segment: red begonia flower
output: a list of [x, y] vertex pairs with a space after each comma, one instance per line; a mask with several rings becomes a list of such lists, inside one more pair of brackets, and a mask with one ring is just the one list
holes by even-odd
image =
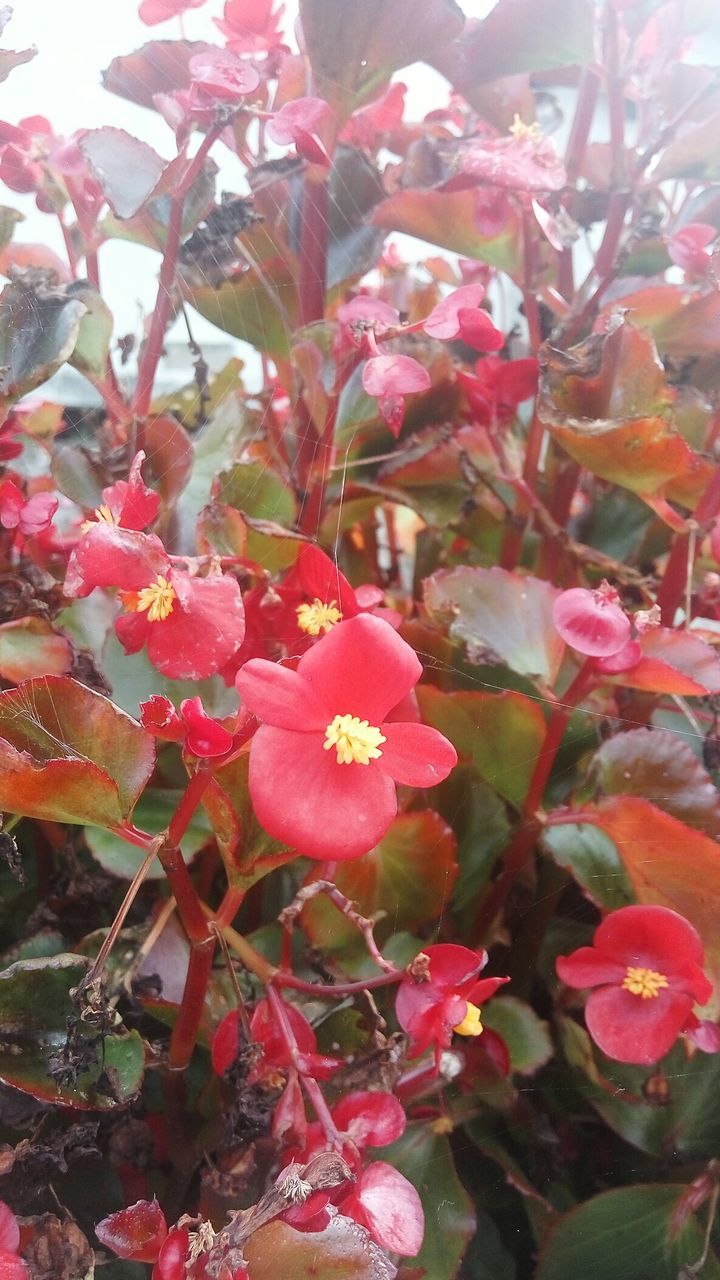
[[395, 132], [402, 127], [407, 86], [400, 82], [394, 82], [382, 97], [353, 113], [340, 134], [340, 141], [357, 148], [375, 149], [386, 134]]
[[477, 975], [487, 962], [487, 952], [479, 953], [460, 945], [443, 943], [429, 946], [408, 968], [399, 986], [396, 1001], [396, 1015], [401, 1026], [411, 1039], [411, 1056], [418, 1056], [433, 1045], [437, 1062], [441, 1052], [449, 1047], [453, 1033], [470, 1036], [480, 1035], [483, 1030], [478, 1006], [491, 997], [509, 979], [504, 977], [479, 980]]
[[431, 379], [428, 370], [415, 359], [405, 354], [376, 356], [368, 360], [363, 368], [362, 379], [363, 388], [368, 395], [378, 397], [381, 415], [395, 437], [399, 435], [404, 418], [405, 406], [403, 397], [407, 394], [425, 391], [431, 388]]
[[193, 84], [193, 89], [198, 91], [203, 98], [216, 102], [224, 102], [233, 103], [253, 92], [261, 82], [257, 70], [250, 64], [231, 52], [219, 49], [211, 49], [195, 55], [189, 59], [189, 70]]
[[594, 988], [586, 1003], [585, 1018], [588, 1031], [600, 1049], [609, 1057], [622, 1062], [650, 1065], [662, 1058], [686, 1029], [694, 1029], [699, 1020], [692, 1014], [693, 1003], [706, 1004], [712, 994], [712, 985], [703, 971], [704, 955], [702, 943], [694, 927], [678, 913], [665, 907], [633, 905], [611, 912], [596, 930], [592, 946], [581, 947], [568, 956], [556, 959], [557, 974], [564, 983], [577, 989]]
[[710, 224], [692, 223], [681, 228], [668, 238], [667, 247], [671, 261], [678, 266], [691, 278], [702, 279], [707, 275], [711, 264], [712, 245], [718, 235], [717, 228]]
[[141, 1201], [108, 1216], [96, 1225], [95, 1231], [100, 1243], [121, 1258], [141, 1262], [155, 1263], [168, 1233], [167, 1223], [157, 1200]]
[[161, 695], [154, 695], [140, 706], [140, 719], [143, 726], [161, 740], [183, 742], [187, 751], [200, 758], [215, 758], [226, 754], [233, 746], [234, 736], [225, 726], [205, 713], [200, 696], [181, 701], [179, 714], [170, 700]]
[[330, 114], [329, 104], [323, 99], [312, 97], [302, 97], [286, 102], [268, 122], [267, 133], [277, 144], [283, 146], [294, 145], [298, 153], [312, 163], [329, 164], [329, 157], [317, 130]]
[[6, 1202], [0, 1200], [0, 1249], [8, 1253], [13, 1253], [17, 1252], [20, 1240], [20, 1230], [17, 1218]]
[[312, 640], [330, 632], [342, 620], [352, 618], [363, 612], [372, 612], [397, 628], [402, 616], [396, 611], [381, 607], [383, 592], [369, 583], [354, 589], [331, 558], [317, 546], [307, 544], [301, 551], [295, 564], [276, 593], [285, 605], [281, 615], [277, 615], [273, 629], [279, 637], [281, 627], [286, 633], [283, 637], [290, 647], [296, 647], [298, 639]]
[[242, 598], [237, 580], [228, 574], [196, 577], [173, 566], [159, 538], [102, 521], [90, 527], [70, 556], [64, 590], [69, 597], [85, 597], [96, 587], [119, 587], [126, 612], [116, 619], [115, 630], [125, 650], [132, 654], [147, 645], [148, 657], [156, 668], [173, 679], [202, 679], [214, 674], [227, 665], [244, 638], [244, 614]]
[[[255, 1008], [250, 1023], [253, 1042], [263, 1047], [263, 1060], [253, 1069], [250, 1080], [258, 1080], [280, 1068], [287, 1069], [295, 1066], [288, 1047], [267, 1000], [260, 1000]], [[318, 1079], [329, 1079], [340, 1064], [337, 1059], [317, 1053], [317, 1040], [313, 1028], [303, 1013], [295, 1005], [284, 1003], [285, 1013], [295, 1040], [301, 1064], [306, 1071]], [[240, 1046], [240, 1017], [237, 1010], [233, 1010], [218, 1023], [212, 1042], [211, 1057], [213, 1068], [218, 1075], [223, 1075], [236, 1060]]]
[[49, 528], [58, 506], [58, 499], [54, 494], [44, 491], [36, 494], [26, 499], [21, 489], [11, 478], [6, 476], [0, 483], [0, 523], [2, 527], [11, 530], [16, 530], [22, 535], [28, 537], [34, 536]]
[[617, 602], [619, 598], [615, 591], [606, 585], [598, 589], [572, 588], [558, 595], [553, 606], [553, 618], [556, 629], [564, 641], [579, 652], [587, 656], [606, 658], [618, 653], [624, 649], [630, 639], [631, 631], [630, 620]]
[[337, 626], [300, 659], [296, 672], [262, 659], [251, 660], [238, 673], [235, 684], [245, 703], [261, 722], [250, 749], [249, 790], [257, 818], [269, 834], [313, 858], [349, 859], [376, 847], [397, 813], [396, 782], [415, 787], [430, 787], [446, 778], [458, 759], [453, 747], [439, 732], [422, 724], [389, 722], [393, 709], [414, 687], [423, 671], [415, 653], [385, 621], [363, 614]]
[[142, 0], [137, 14], [146, 25], [156, 25], [176, 17], [189, 10], [200, 7], [206, 0]]
[[538, 127], [515, 122], [511, 136], [492, 139], [480, 138], [470, 141], [462, 151], [460, 161], [463, 173], [491, 186], [530, 192], [560, 190], [567, 182], [565, 167], [551, 139], [543, 137]]
[[273, 0], [226, 0], [222, 19], [214, 19], [215, 23], [226, 38], [227, 47], [234, 52], [260, 52], [274, 48], [281, 44], [283, 39], [282, 31], [279, 26], [284, 9], [284, 4], [273, 12]]
[[485, 288], [480, 284], [468, 284], [457, 289], [447, 298], [436, 305], [423, 323], [423, 329], [429, 336], [442, 340], [462, 339], [468, 345], [480, 351], [498, 351], [505, 345], [505, 335], [495, 327], [488, 313], [479, 307], [485, 295]]
[[127, 480], [120, 480], [102, 490], [103, 503], [95, 510], [95, 518], [99, 521], [118, 525], [124, 529], [143, 530], [154, 521], [158, 513], [160, 505], [160, 495], [145, 484], [141, 475], [141, 468], [146, 456], [143, 450], [135, 455], [129, 471]]
[[477, 422], [486, 426], [505, 425], [512, 420], [519, 405], [536, 394], [538, 381], [538, 361], [532, 357], [507, 362], [499, 357], [490, 355], [478, 361], [473, 374], [459, 370], [458, 378]]

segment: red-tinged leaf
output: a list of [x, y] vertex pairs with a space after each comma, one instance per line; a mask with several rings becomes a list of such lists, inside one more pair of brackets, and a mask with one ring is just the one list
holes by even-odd
[[444, 734], [454, 745], [462, 760], [471, 762], [482, 778], [506, 799], [518, 807], [522, 805], [545, 737], [546, 723], [540, 704], [523, 695], [509, 691], [498, 693], [459, 692], [447, 694], [430, 685], [418, 686], [417, 695], [423, 719]]
[[[583, 811], [583, 818], [596, 822], [616, 846], [638, 902], [666, 906], [681, 914], [694, 925], [704, 942], [709, 965], [717, 978], [720, 973], [720, 945], [717, 922], [720, 917], [720, 858], [717, 842], [656, 807], [646, 799], [633, 796], [619, 796], [604, 800], [596, 808]], [[710, 1016], [706, 1008], [703, 1015]]]
[[606, 795], [640, 795], [685, 823], [720, 841], [720, 793], [688, 743], [667, 730], [642, 728], [616, 734], [604, 742], [594, 757], [590, 775]]
[[419, 1192], [426, 1223], [424, 1242], [412, 1265], [424, 1268], [424, 1274], [434, 1280], [455, 1280], [462, 1257], [475, 1228], [475, 1216], [471, 1200], [458, 1177], [447, 1135], [434, 1134], [432, 1126], [422, 1122], [409, 1124], [404, 1136], [382, 1152], [386, 1160], [402, 1173]]
[[166, 1220], [157, 1200], [141, 1201], [108, 1216], [96, 1225], [95, 1232], [102, 1245], [120, 1257], [140, 1262], [155, 1262], [168, 1232]]
[[146, 427], [146, 451], [147, 457], [145, 474], [149, 484], [160, 492], [166, 505], [172, 507], [186, 486], [191, 475], [193, 463], [193, 448], [187, 432], [171, 414], [166, 413], [149, 418]]
[[189, 63], [192, 57], [211, 50], [215, 47], [204, 42], [180, 40], [155, 40], [147, 43], [133, 53], [116, 57], [103, 74], [103, 84], [107, 90], [142, 106], [155, 109], [155, 97], [189, 87], [191, 82]]
[[485, 82], [524, 72], [535, 72], [582, 64], [593, 58], [593, 23], [592, 6], [589, 0], [577, 0], [570, 7], [562, 0], [535, 0], [530, 7], [522, 0], [500, 0], [486, 18], [475, 24], [445, 51], [441, 50], [429, 60], [451, 80], [455, 88], [475, 106], [474, 95]]
[[473, 466], [486, 473], [497, 473], [497, 461], [485, 429], [480, 426], [468, 426], [458, 431], [442, 426], [428, 428], [416, 434], [398, 457], [385, 463], [378, 473], [378, 481], [396, 496], [400, 489], [408, 504], [418, 511], [428, 523], [443, 527], [455, 521], [459, 510], [470, 494], [470, 486], [463, 468], [463, 458], [471, 451]]
[[103, 696], [67, 677], [52, 676], [31, 680], [0, 694], [0, 808], [12, 813], [58, 821], [112, 827], [128, 816], [150, 777], [155, 761], [155, 743], [139, 724]]
[[637, 638], [643, 655], [638, 663], [615, 677], [616, 682], [626, 687], [680, 696], [699, 696], [720, 692], [720, 660], [711, 646], [690, 632], [658, 627], [650, 629]]
[[465, 256], [484, 261], [515, 276], [519, 268], [521, 245], [521, 223], [514, 206], [502, 198], [502, 217], [498, 216], [497, 225], [484, 230], [483, 224], [487, 217], [486, 198], [471, 189], [448, 192], [419, 189], [406, 189], [395, 194], [376, 207], [372, 216], [373, 223], [391, 231], [403, 232]]
[[253, 1233], [243, 1247], [252, 1280], [298, 1280], [394, 1280], [397, 1270], [365, 1229], [344, 1216], [337, 1215], [322, 1232], [302, 1233], [279, 1221], [272, 1222]]
[[6, 246], [0, 254], [0, 272], [4, 275], [10, 275], [12, 268], [35, 267], [54, 272], [62, 283], [71, 283], [72, 275], [66, 262], [50, 247], [40, 243], [28, 242], [17, 242]]
[[[371, 918], [380, 915], [375, 932], [379, 942], [398, 930], [414, 931], [439, 917], [450, 899], [457, 872], [455, 835], [445, 821], [433, 809], [399, 815], [377, 847], [360, 858], [341, 863], [334, 879], [339, 889], [356, 904], [362, 915]], [[303, 914], [303, 924], [315, 946], [334, 952], [354, 948], [360, 934], [323, 894], [308, 902]]]
[[[213, 553], [224, 556], [243, 556], [247, 555], [248, 525], [242, 515], [234, 508], [225, 504], [213, 502], [201, 511], [198, 521], [198, 549], [203, 553]], [[286, 534], [278, 525], [279, 532]]]
[[156, 187], [167, 165], [152, 147], [122, 130], [108, 125], [98, 129], [86, 131], [78, 142], [105, 197], [118, 218], [129, 218], [137, 214]]
[[257, 269], [249, 267], [239, 271], [217, 286], [185, 282], [183, 286], [185, 297], [201, 315], [224, 331], [273, 356], [288, 357], [291, 335], [297, 324], [298, 308], [296, 281], [287, 257], [277, 254], [258, 263]]
[[696, 455], [684, 439], [666, 419], [658, 417], [638, 418], [628, 422], [578, 420], [570, 418], [561, 421], [551, 418], [546, 403], [541, 412], [542, 420], [552, 436], [578, 464], [602, 479], [620, 485], [641, 497], [652, 497], [674, 481], [689, 473], [694, 467]]
[[48, 1071], [48, 1058], [62, 1050], [67, 1041], [68, 1020], [77, 1016], [69, 991], [79, 985], [87, 975], [89, 961], [76, 955], [61, 954], [54, 957], [19, 961], [0, 973], [0, 1023], [4, 1030], [0, 1044], [0, 1080], [43, 1102], [80, 1109], [108, 1110], [134, 1097], [141, 1086], [144, 1068], [144, 1045], [137, 1031], [105, 1036], [101, 1053], [90, 1047], [85, 1062], [80, 1063], [76, 1081], [61, 1079], [56, 1082]]
[[66, 675], [72, 664], [72, 648], [66, 637], [56, 632], [47, 621], [34, 615], [15, 619], [0, 626], [0, 675], [3, 680], [14, 684], [24, 680], [45, 675]]
[[300, 17], [305, 47], [312, 67], [316, 94], [332, 105], [338, 126], [358, 106], [377, 95], [394, 71], [418, 61], [427, 61], [463, 30], [464, 15], [454, 0], [397, 0], [389, 6], [385, 0], [365, 0], [360, 10], [354, 0], [300, 0]]
[[552, 610], [558, 591], [547, 581], [510, 573], [498, 567], [487, 569], [461, 566], [455, 569], [438, 571], [425, 581], [424, 596], [427, 609], [438, 623], [448, 622], [450, 639], [464, 641], [470, 662], [502, 662], [518, 673], [537, 677], [551, 683], [559, 669], [565, 647], [553, 623]]
[[716, 289], [700, 295], [676, 284], [650, 287], [621, 297], [616, 304], [628, 309], [633, 324], [650, 332], [661, 354], [680, 358], [694, 356], [715, 354], [720, 344], [720, 294]]

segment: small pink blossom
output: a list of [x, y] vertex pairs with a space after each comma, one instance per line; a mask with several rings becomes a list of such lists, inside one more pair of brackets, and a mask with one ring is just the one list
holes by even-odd
[[260, 83], [259, 74], [252, 64], [227, 51], [218, 49], [205, 51], [192, 57], [188, 63], [193, 82], [191, 93], [201, 93], [204, 98], [219, 102], [233, 103], [255, 91]]
[[403, 423], [405, 410], [404, 395], [425, 391], [431, 388], [431, 379], [427, 369], [410, 356], [400, 355], [381, 355], [369, 359], [364, 366], [362, 377], [363, 388], [368, 395], [378, 397], [380, 413], [394, 436], [398, 436]]
[[553, 617], [556, 628], [564, 641], [579, 652], [587, 656], [605, 658], [617, 654], [624, 649], [630, 639], [631, 629], [630, 620], [618, 603], [618, 594], [606, 586], [597, 590], [575, 588], [562, 592], [556, 599], [553, 609]]
[[285, 103], [268, 123], [267, 130], [268, 136], [280, 146], [294, 145], [299, 155], [310, 162], [327, 165], [330, 157], [317, 131], [330, 114], [330, 106], [325, 100], [314, 97], [303, 97]]
[[505, 336], [493, 323], [488, 313], [479, 306], [485, 295], [485, 288], [480, 284], [470, 284], [456, 289], [450, 296], [436, 305], [423, 324], [423, 329], [429, 336], [442, 340], [449, 340], [460, 338], [469, 345], [480, 351], [498, 351], [505, 345]]

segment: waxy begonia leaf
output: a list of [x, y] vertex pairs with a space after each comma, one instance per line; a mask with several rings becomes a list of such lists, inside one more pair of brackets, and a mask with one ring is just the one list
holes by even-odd
[[486, 660], [503, 663], [518, 673], [533, 676], [550, 683], [558, 673], [565, 647], [553, 623], [552, 608], [559, 591], [548, 582], [528, 576], [510, 573], [498, 567], [487, 569], [463, 566], [434, 573], [424, 584], [425, 604], [432, 617], [439, 623], [448, 621], [450, 638], [464, 642], [470, 662]]
[[554, 1049], [547, 1023], [541, 1020], [527, 1003], [512, 996], [503, 996], [490, 1002], [483, 1008], [481, 1016], [483, 1025], [500, 1035], [509, 1050], [512, 1070], [530, 1075], [546, 1064], [553, 1055]]
[[445, 734], [453, 743], [462, 758], [470, 760], [482, 778], [505, 798], [518, 807], [522, 805], [546, 733], [546, 722], [540, 705], [521, 694], [509, 691], [498, 693], [459, 692], [446, 694], [429, 685], [418, 687], [417, 694], [424, 720]]
[[59, 955], [52, 958], [20, 961], [0, 973], [0, 1080], [46, 1103], [59, 1101], [68, 1106], [83, 1109], [108, 1109], [134, 1096], [140, 1087], [144, 1066], [144, 1047], [138, 1032], [104, 1037], [104, 1046], [98, 1046], [97, 1059], [79, 1074], [76, 1085], [57, 1083], [48, 1072], [48, 1057], [62, 1048], [67, 1038], [67, 1021], [75, 1011], [68, 991], [81, 983], [88, 970], [88, 960], [72, 955]]
[[394, 1280], [396, 1268], [363, 1228], [348, 1218], [338, 1214], [322, 1232], [302, 1233], [284, 1223], [276, 1221], [262, 1227], [251, 1236], [243, 1248], [253, 1280], [276, 1280], [279, 1273], [286, 1280]]
[[405, 1176], [419, 1192], [425, 1214], [426, 1230], [423, 1245], [412, 1265], [423, 1267], [425, 1280], [453, 1280], [475, 1226], [475, 1216], [471, 1200], [458, 1177], [447, 1135], [433, 1133], [431, 1126], [420, 1122], [409, 1124], [404, 1135], [389, 1147], [381, 1149], [382, 1157]]
[[153, 740], [138, 724], [105, 697], [65, 676], [49, 676], [27, 681], [16, 688], [0, 693], [0, 809], [13, 813], [56, 821], [114, 827], [130, 814], [154, 767], [155, 749]]
[[81, 321], [86, 312], [85, 304], [58, 283], [49, 272], [28, 268], [16, 271], [12, 281], [4, 287], [0, 296], [0, 395], [13, 400], [25, 394], [51, 377], [72, 354], [77, 343]]
[[697, 636], [686, 630], [681, 631], [663, 627], [653, 627], [637, 638], [642, 654], [638, 663], [614, 678], [621, 685], [651, 692], [671, 694], [679, 696], [700, 696], [720, 691], [720, 660], [713, 648]]
[[108, 125], [98, 129], [86, 131], [80, 138], [79, 145], [113, 212], [120, 218], [128, 218], [137, 214], [156, 187], [167, 165], [152, 147], [122, 130]]
[[213, 46], [201, 41], [173, 40], [151, 40], [132, 53], [115, 57], [102, 76], [103, 86], [109, 91], [145, 107], [156, 109], [155, 96], [159, 94], [169, 94], [179, 89], [188, 88], [191, 82], [189, 63], [192, 57], [212, 50]]
[[605, 910], [613, 910], [628, 905], [634, 901], [633, 889], [615, 844], [602, 829], [589, 823], [578, 822], [548, 828], [543, 834], [543, 844], [550, 852], [558, 865], [567, 869], [592, 901]]
[[0, 675], [3, 680], [14, 684], [30, 678], [47, 675], [66, 675], [72, 664], [72, 649], [67, 639], [53, 629], [45, 619], [33, 616], [14, 619], [0, 625]]
[[[397, 931], [412, 931], [438, 918], [450, 899], [457, 873], [455, 836], [445, 821], [432, 809], [398, 815], [377, 847], [360, 858], [341, 864], [335, 876], [335, 884], [357, 907], [365, 918], [379, 917], [374, 936], [381, 941]], [[303, 925], [315, 946], [344, 955], [355, 948], [360, 934], [323, 894], [308, 902], [303, 914]]]
[[685, 823], [720, 841], [720, 795], [717, 788], [689, 745], [676, 734], [660, 729], [636, 729], [614, 735], [601, 745], [591, 765], [591, 777], [606, 795], [630, 795], [641, 796]]
[[649, 331], [653, 338], [661, 355], [668, 355], [680, 358], [716, 353], [720, 342], [720, 296], [716, 290], [698, 294], [678, 285], [657, 285], [622, 297], [619, 304], [628, 309], [634, 324]]
[[[297, 292], [295, 279], [287, 259], [279, 253], [258, 263], [258, 268], [240, 270], [217, 286], [184, 282], [183, 286], [185, 297], [201, 315], [222, 330], [271, 355], [284, 358], [289, 354], [292, 331], [297, 323]], [[282, 305], [278, 307], [277, 298]]]
[[394, 71], [418, 61], [427, 61], [463, 30], [464, 15], [454, 0], [397, 0], [390, 6], [383, 0], [366, 0], [361, 9], [351, 0], [299, 0], [304, 43], [313, 72], [317, 95], [332, 104], [339, 123], [353, 110], [376, 95]]
[[408, 188], [392, 195], [375, 209], [372, 216], [373, 222], [386, 230], [403, 232], [465, 256], [486, 262], [515, 276], [519, 268], [521, 245], [521, 225], [519, 215], [509, 201], [503, 203], [502, 216], [494, 227], [486, 226], [485, 198], [472, 188], [451, 192]]
[[[247, 555], [271, 571], [287, 567], [295, 560], [299, 545], [296, 539], [282, 536], [283, 530], [294, 523], [297, 515], [297, 503], [289, 485], [275, 472], [259, 460], [234, 464], [218, 476], [217, 496], [219, 502], [237, 510], [247, 519]], [[276, 535], [273, 530], [272, 525], [280, 526]]]
[[147, 458], [145, 474], [149, 484], [159, 491], [168, 507], [173, 507], [188, 482], [192, 470], [193, 460], [192, 444], [184, 428], [169, 412], [148, 418], [146, 426], [146, 450]]
[[[685, 1189], [676, 1185], [651, 1185], [619, 1187], [598, 1195], [562, 1216], [550, 1232], [541, 1252], [536, 1280], [566, 1280], [572, 1276], [604, 1280], [667, 1280], [678, 1280], [682, 1268], [698, 1261], [703, 1251], [704, 1231], [693, 1216], [677, 1233], [671, 1230], [671, 1217]], [[720, 1280], [720, 1266], [712, 1255], [702, 1269], [703, 1280]]]
[[100, 379], [107, 371], [107, 361], [113, 329], [113, 317], [111, 311], [96, 289], [88, 281], [79, 281], [67, 287], [68, 296], [79, 300], [87, 309], [81, 319], [76, 344], [67, 362], [90, 379]]
[[578, 0], [570, 6], [559, 0], [536, 0], [530, 8], [521, 0], [499, 0], [489, 14], [432, 61], [474, 106], [473, 90], [486, 82], [524, 72], [541, 71], [580, 64], [593, 58], [593, 27], [592, 6], [589, 0]]

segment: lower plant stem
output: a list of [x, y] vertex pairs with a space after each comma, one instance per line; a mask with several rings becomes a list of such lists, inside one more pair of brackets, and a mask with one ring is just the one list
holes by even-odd
[[[661, 610], [661, 623], [666, 626], [672, 626], [677, 611], [683, 600], [688, 581], [692, 575], [691, 554], [697, 539], [691, 539], [689, 531], [675, 535], [657, 596], [657, 602]], [[720, 511], [720, 465], [715, 470], [712, 477], [695, 510], [694, 519], [701, 533], [703, 526], [716, 517]]]
[[209, 934], [204, 943], [191, 946], [188, 968], [179, 1014], [171, 1035], [168, 1060], [170, 1068], [177, 1071], [183, 1070], [188, 1066], [194, 1050], [204, 1010], [207, 990], [211, 974], [215, 950], [215, 939]]

